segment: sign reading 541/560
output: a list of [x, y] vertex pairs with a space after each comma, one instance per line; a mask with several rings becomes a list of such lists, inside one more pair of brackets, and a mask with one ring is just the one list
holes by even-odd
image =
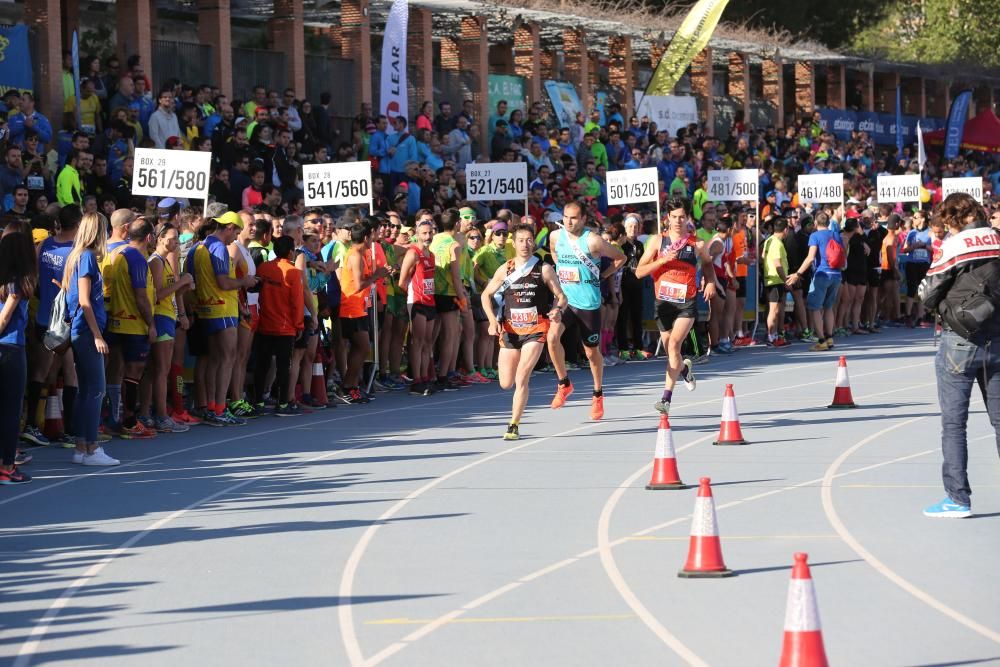
[[308, 207], [370, 203], [372, 195], [370, 162], [365, 161], [340, 163], [303, 165], [303, 184], [305, 204]]
[[525, 200], [528, 195], [527, 167], [526, 163], [471, 163], [465, 166], [467, 199], [471, 201], [509, 200]]
[[708, 191], [709, 199], [715, 201], [749, 201], [758, 199], [758, 173], [756, 169], [739, 169], [735, 170], [708, 170]]
[[194, 199], [206, 199], [210, 180], [211, 153], [198, 151], [187, 151], [138, 148], [135, 154], [132, 195], [163, 197], [167, 196]]

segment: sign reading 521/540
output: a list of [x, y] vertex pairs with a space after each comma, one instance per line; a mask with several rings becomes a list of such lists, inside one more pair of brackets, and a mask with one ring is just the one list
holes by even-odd
[[708, 191], [709, 199], [715, 201], [749, 201], [758, 199], [758, 173], [756, 169], [738, 169], [734, 170], [708, 170]]
[[210, 180], [211, 153], [198, 151], [186, 151], [138, 148], [135, 154], [132, 195], [163, 197], [167, 196], [194, 199], [206, 199]]
[[657, 201], [659, 193], [659, 181], [657, 168], [642, 168], [640, 169], [619, 170], [607, 172], [608, 205], [614, 205], [652, 201]]
[[523, 163], [471, 163], [465, 166], [467, 199], [471, 201], [510, 200], [524, 200], [528, 197], [527, 164]]
[[303, 184], [305, 204], [308, 207], [370, 203], [372, 195], [370, 162], [365, 161], [339, 163], [303, 165]]

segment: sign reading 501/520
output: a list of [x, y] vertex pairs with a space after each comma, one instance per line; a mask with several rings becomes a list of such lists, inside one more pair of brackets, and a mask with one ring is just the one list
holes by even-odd
[[207, 199], [210, 178], [211, 153], [198, 151], [187, 151], [138, 148], [135, 153], [132, 195], [163, 197], [167, 196], [194, 199]]
[[524, 200], [528, 197], [527, 164], [523, 163], [470, 163], [465, 167], [467, 199], [471, 201], [512, 200]]

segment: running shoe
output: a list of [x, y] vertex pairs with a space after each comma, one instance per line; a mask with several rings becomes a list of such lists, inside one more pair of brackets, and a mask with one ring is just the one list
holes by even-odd
[[558, 384], [556, 393], [551, 403], [550, 407], [553, 409], [561, 408], [565, 403], [568, 398], [574, 391], [573, 385], [571, 383], [567, 385]]
[[480, 372], [478, 371], [466, 377], [473, 383], [476, 384], [488, 384], [492, 381], [486, 377]]
[[155, 431], [162, 433], [181, 433], [186, 432], [191, 428], [186, 424], [176, 422], [169, 417], [162, 417], [155, 420]]
[[504, 440], [509, 441], [519, 440], [519, 429], [517, 424], [511, 423], [508, 427], [503, 437]]
[[275, 408], [274, 415], [280, 417], [289, 417], [300, 416], [301, 412], [297, 405], [289, 404], [281, 404]]
[[434, 390], [441, 392], [459, 391], [459, 386], [453, 384], [449, 381], [434, 381]]
[[31, 477], [19, 471], [16, 464], [9, 470], [7, 470], [0, 468], [0, 485], [11, 485], [31, 482]]
[[150, 430], [155, 430], [155, 420], [151, 416], [141, 415], [136, 416], [137, 421], [141, 423], [145, 427]]
[[196, 419], [202, 422], [207, 422], [209, 420], [210, 416], [214, 415], [214, 412], [208, 410], [207, 407], [199, 407], [195, 406], [190, 411], [190, 415]]
[[580, 365], [574, 362], [567, 362], [566, 365], [567, 370], [572, 371], [577, 371], [581, 369]]
[[249, 418], [253, 412], [253, 408], [249, 403], [242, 399], [241, 399], [230, 402], [227, 408], [232, 415], [241, 418]]
[[227, 408], [221, 415], [222, 419], [226, 420], [227, 425], [241, 426], [246, 424], [247, 420], [241, 417], [235, 415]]
[[214, 427], [223, 427], [231, 425], [225, 421], [221, 416], [212, 411], [206, 410], [202, 419], [203, 424]]
[[749, 346], [753, 343], [753, 339], [747, 335], [742, 337], [737, 337], [733, 339], [732, 344], [736, 347], [745, 347]]
[[671, 404], [669, 401], [664, 401], [662, 398], [655, 403], [654, 404], [654, 409], [658, 412], [665, 415], [669, 415], [669, 412]]
[[928, 517], [937, 518], [966, 518], [972, 516], [971, 507], [953, 502], [951, 499], [947, 497], [937, 503], [924, 509], [923, 514]]
[[15, 466], [20, 466], [29, 463], [33, 460], [33, 456], [17, 448], [14, 463]]
[[592, 396], [592, 404], [590, 414], [590, 418], [595, 421], [600, 420], [604, 416], [603, 396]]
[[697, 381], [694, 373], [693, 372], [693, 365], [690, 359], [684, 358], [683, 364], [687, 370], [686, 376], [682, 374], [682, 378], [687, 391], [694, 391], [697, 385]]
[[620, 361], [618, 358], [613, 356], [609, 354], [603, 357], [603, 362], [606, 367], [612, 367], [617, 366]]
[[372, 387], [373, 391], [382, 393], [386, 393], [392, 390], [390, 388], [382, 384], [379, 380], [376, 379], [372, 381]]
[[836, 328], [833, 333], [833, 337], [845, 337], [849, 334], [845, 328]]
[[709, 362], [710, 358], [708, 354], [704, 354], [692, 357], [692, 363], [695, 365], [700, 365]]
[[711, 354], [722, 354], [726, 355], [731, 354], [735, 351], [731, 348], [724, 347], [721, 343], [718, 345], [710, 348]]
[[34, 426], [26, 425], [20, 436], [21, 440], [36, 446], [46, 446], [50, 445], [49, 439], [45, 437], [41, 430]]
[[828, 337], [826, 340], [827, 349], [834, 349], [835, 345], [834, 343], [834, 339], [832, 337]]
[[103, 443], [108, 442], [112, 440], [112, 434], [107, 431], [106, 427], [103, 424], [98, 427], [98, 442]]
[[359, 388], [353, 388], [348, 390], [347, 398], [351, 404], [365, 404], [371, 401], [365, 394], [363, 394]]
[[622, 360], [627, 361], [635, 359], [638, 359], [636, 355], [638, 353], [634, 350], [629, 350], [625, 351], [620, 351], [618, 355]]
[[424, 383], [412, 383], [409, 388], [409, 394], [413, 396], [422, 396], [427, 395], [424, 391], [426, 386]]
[[423, 396], [430, 396], [438, 392], [439, 390], [435, 382], [428, 382], [423, 384]]
[[801, 333], [800, 339], [804, 342], [811, 343], [815, 343], [819, 342], [818, 338], [815, 336], [814, 332], [810, 329], [806, 329]]
[[811, 346], [808, 350], [815, 352], [828, 351], [829, 347], [826, 341], [818, 342]]
[[555, 371], [554, 367], [550, 364], [546, 364], [538, 368], [538, 372], [545, 373], [551, 373]]
[[854, 335], [868, 335], [871, 333], [867, 330], [859, 327], [860, 328], [855, 329], [851, 332], [853, 336]]
[[178, 423], [182, 423], [191, 426], [197, 425], [202, 423], [202, 420], [195, 417], [186, 410], [179, 411], [174, 411], [171, 416], [172, 420]]
[[123, 439], [132, 440], [151, 439], [156, 436], [156, 432], [145, 426], [142, 422], [137, 420], [135, 425], [131, 427], [122, 426], [119, 432], [119, 436]]
[[86, 453], [78, 450], [74, 451], [71, 459], [72, 463], [78, 465], [83, 464], [84, 458], [86, 455]]
[[413, 384], [414, 380], [410, 377], [404, 373], [400, 373], [399, 377], [402, 382], [406, 384]]
[[[65, 449], [72, 449], [76, 447], [76, 437], [72, 435], [64, 433], [63, 435], [58, 438], [53, 440], [53, 443]], [[106, 436], [109, 441], [111, 436]]]
[[784, 337], [780, 336], [775, 339], [775, 340], [771, 345], [778, 348], [783, 347], [791, 345]]
[[120, 464], [120, 461], [110, 456], [104, 451], [102, 447], [97, 447], [93, 453], [85, 454], [82, 459], [82, 465], [87, 466], [116, 466]]

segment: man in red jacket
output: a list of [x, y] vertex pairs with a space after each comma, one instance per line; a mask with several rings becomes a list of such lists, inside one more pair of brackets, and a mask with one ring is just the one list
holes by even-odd
[[294, 241], [289, 235], [274, 239], [273, 249], [276, 259], [262, 264], [257, 268], [257, 275], [260, 280], [259, 310], [260, 319], [255, 341], [256, 347], [256, 359], [254, 380], [255, 404], [262, 412], [267, 385], [267, 377], [272, 357], [275, 358], [276, 405], [275, 416], [294, 416], [301, 414], [297, 405], [292, 404], [289, 389], [289, 369], [294, 340], [304, 327], [304, 296], [302, 286], [302, 271], [296, 268], [291, 258], [294, 250]]

